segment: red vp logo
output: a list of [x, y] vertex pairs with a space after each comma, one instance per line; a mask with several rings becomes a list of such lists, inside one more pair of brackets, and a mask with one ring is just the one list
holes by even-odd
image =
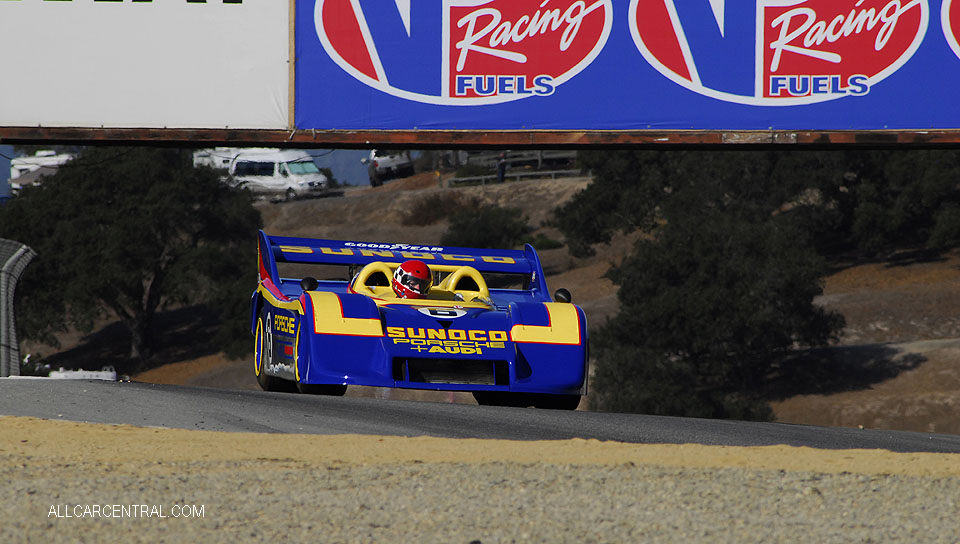
[[953, 52], [960, 58], [960, 43], [958, 43], [958, 31], [960, 31], [960, 3], [954, 2], [954, 0], [944, 0], [942, 5], [941, 14], [941, 24], [946, 39]]
[[865, 95], [875, 85], [894, 73], [914, 55], [925, 37], [929, 20], [929, 0], [727, 0], [631, 0], [629, 22], [635, 44], [647, 61], [663, 75], [680, 85], [700, 94], [728, 102], [767, 106], [786, 106], [821, 102], [848, 96]]
[[314, 9], [314, 23], [318, 37], [328, 55], [339, 67], [364, 84], [392, 95], [417, 102], [447, 105], [479, 105], [505, 102], [533, 96], [547, 96], [591, 64], [606, 43], [612, 26], [612, 0], [317, 0]]

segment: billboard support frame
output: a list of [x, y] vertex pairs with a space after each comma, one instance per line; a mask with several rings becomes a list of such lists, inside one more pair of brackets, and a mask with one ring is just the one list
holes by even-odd
[[295, 127], [296, 71], [296, 0], [288, 0], [289, 19], [288, 28], [288, 91], [288, 121], [287, 128], [294, 131]]
[[536, 131], [469, 131], [427, 130], [399, 131], [208, 129], [184, 129], [33, 127], [0, 127], [0, 144], [104, 144], [172, 145], [190, 147], [206, 147], [214, 145], [334, 148], [408, 147], [431, 148], [520, 148], [710, 146], [773, 146], [920, 147], [956, 146], [960, 143], [960, 130], [818, 131]]

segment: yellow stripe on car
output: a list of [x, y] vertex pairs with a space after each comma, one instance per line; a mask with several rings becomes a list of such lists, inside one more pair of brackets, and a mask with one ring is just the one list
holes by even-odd
[[310, 291], [309, 295], [312, 302], [314, 317], [314, 329], [317, 334], [329, 334], [376, 337], [383, 337], [384, 335], [379, 318], [352, 318], [344, 317], [341, 302], [337, 294], [332, 292], [326, 292]]
[[549, 323], [545, 326], [539, 326], [518, 324], [513, 326], [510, 334], [513, 342], [522, 343], [537, 343], [550, 344], [577, 345], [581, 343], [580, 334], [580, 321], [576, 307], [570, 304], [562, 303], [544, 303], [549, 317]]
[[298, 384], [300, 382], [299, 365], [299, 343], [301, 324], [303, 320], [301, 319], [297, 321], [297, 324], [293, 348], [294, 350], [293, 357], [294, 363], [295, 379]]
[[261, 283], [257, 290], [264, 298], [268, 302], [272, 305], [280, 309], [288, 310], [302, 315], [303, 311], [301, 304], [298, 300], [291, 300], [285, 301], [281, 300]]

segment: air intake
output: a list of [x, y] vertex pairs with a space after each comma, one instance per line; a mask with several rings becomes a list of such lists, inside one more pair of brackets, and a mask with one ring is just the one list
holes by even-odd
[[434, 384], [495, 385], [509, 385], [508, 361], [445, 359], [402, 358], [394, 359], [394, 378], [400, 381]]

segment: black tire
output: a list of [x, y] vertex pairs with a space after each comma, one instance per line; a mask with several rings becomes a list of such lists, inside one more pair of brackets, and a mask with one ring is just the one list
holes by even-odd
[[288, 188], [285, 194], [285, 200], [289, 202], [290, 201], [292, 201], [297, 200], [298, 196], [295, 190], [291, 188]]
[[291, 382], [267, 375], [264, 369], [265, 360], [264, 359], [264, 352], [265, 334], [262, 316], [258, 318], [257, 329], [255, 336], [255, 348], [254, 359], [255, 373], [258, 384], [264, 391], [277, 392], [291, 392], [294, 390]]
[[571, 411], [576, 410], [580, 403], [582, 397], [579, 395], [563, 395], [541, 394], [535, 398], [534, 407], [542, 409], [564, 410]]
[[492, 406], [517, 407], [528, 407], [534, 404], [532, 395], [519, 393], [502, 392], [494, 391], [477, 391], [472, 394], [479, 405]]
[[479, 405], [511, 407], [532, 407], [543, 409], [566, 410], [576, 410], [581, 400], [581, 395], [565, 395], [522, 393], [498, 392], [482, 391], [484, 392], [473, 392], [473, 396]]
[[347, 389], [347, 385], [308, 384], [297, 383], [297, 389], [300, 393], [307, 394], [329, 396], [343, 396]]
[[274, 391], [274, 379], [266, 374], [264, 370], [264, 366], [266, 362], [263, 358], [266, 356], [264, 348], [265, 339], [263, 319], [261, 315], [258, 319], [255, 337], [254, 364], [255, 375], [258, 383], [263, 390], [268, 391]]

